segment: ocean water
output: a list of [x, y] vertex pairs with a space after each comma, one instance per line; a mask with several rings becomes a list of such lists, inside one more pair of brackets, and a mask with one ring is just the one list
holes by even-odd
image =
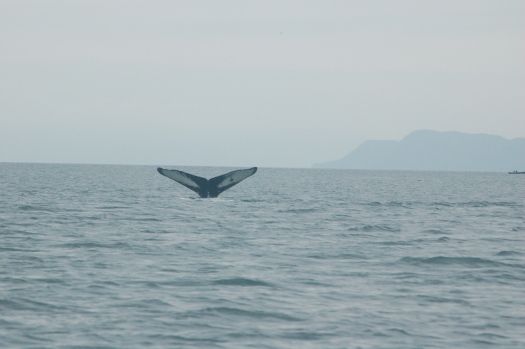
[[[14, 164], [1, 163], [0, 174], [0, 348], [485, 348], [525, 348], [525, 176], [490, 173], [452, 173], [291, 169], [259, 169], [258, 173], [215, 199], [200, 199], [192, 192], [156, 173], [155, 167], [133, 166]], [[230, 168], [180, 168], [202, 176], [217, 176]]]

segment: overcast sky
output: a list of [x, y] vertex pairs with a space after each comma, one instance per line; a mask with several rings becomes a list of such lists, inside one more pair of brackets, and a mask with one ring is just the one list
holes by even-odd
[[450, 130], [496, 134], [509, 138], [525, 136], [525, 0], [474, 0], [248, 1], [132, 1], [0, 0], [0, 161], [157, 164], [162, 165], [204, 165], [308, 167], [312, 164], [342, 157], [365, 139], [399, 139], [415, 129]]

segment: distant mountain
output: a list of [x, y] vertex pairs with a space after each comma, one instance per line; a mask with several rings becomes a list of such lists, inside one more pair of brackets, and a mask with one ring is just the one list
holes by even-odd
[[371, 140], [365, 142], [341, 159], [329, 162], [314, 165], [313, 167], [359, 169], [393, 169], [416, 170], [456, 171], [496, 171], [525, 170], [525, 138], [519, 138], [510, 140], [499, 136], [484, 134], [470, 134], [458, 132], [440, 132], [428, 130], [419, 130], [410, 134], [400, 141]]

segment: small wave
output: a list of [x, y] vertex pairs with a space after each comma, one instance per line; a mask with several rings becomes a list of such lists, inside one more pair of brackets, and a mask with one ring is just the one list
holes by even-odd
[[24, 211], [35, 211], [48, 212], [52, 212], [55, 211], [49, 208], [31, 205], [19, 205], [18, 208], [19, 210]]
[[[141, 280], [129, 282], [131, 284], [135, 284], [140, 286], [144, 286], [147, 288], [159, 288], [167, 286], [190, 287], [201, 286], [205, 284], [204, 282], [198, 280], [184, 279], [176, 279], [174, 280], [170, 279], [165, 280]], [[165, 268], [160, 270], [165, 271]]]
[[60, 284], [64, 285], [66, 284], [66, 280], [65, 279], [51, 278], [28, 278], [27, 281], [33, 283], [55, 284]]
[[44, 311], [48, 312], [62, 309], [63, 308], [53, 304], [32, 300], [24, 298], [19, 298], [17, 299], [0, 299], [0, 309], [9, 309], [19, 311], [17, 310], [26, 311]]
[[216, 280], [212, 284], [218, 285], [239, 286], [263, 286], [268, 287], [273, 286], [272, 284], [262, 281], [258, 280], [239, 277], [235, 277], [237, 278], [232, 278]]
[[408, 332], [402, 329], [396, 328], [392, 328], [388, 329], [388, 331], [397, 333], [408, 336], [410, 336], [412, 335]]
[[472, 267], [483, 267], [492, 266], [492, 267], [505, 265], [505, 264], [486, 259], [475, 257], [455, 257], [437, 256], [435, 257], [426, 258], [416, 257], [404, 257], [400, 259], [400, 262], [416, 265], [458, 265]]
[[412, 204], [409, 202], [391, 201], [386, 203], [386, 206], [393, 207], [403, 207], [407, 208], [411, 207]]
[[346, 230], [350, 231], [371, 232], [383, 231], [388, 232], [399, 232], [402, 230], [398, 227], [396, 227], [384, 224], [380, 224], [378, 225], [367, 225], [357, 226], [351, 227]]
[[24, 278], [16, 277], [12, 277], [9, 276], [5, 277], [0, 277], [0, 283], [5, 283], [18, 284], [29, 283], [29, 281]]
[[497, 253], [496, 256], [507, 256], [522, 255], [522, 253], [520, 252], [509, 250], [505, 250]]
[[494, 346], [498, 343], [491, 341], [479, 339], [474, 339], [471, 341], [477, 345], [490, 346]]
[[225, 315], [229, 315], [241, 317], [247, 317], [261, 319], [266, 318], [271, 319], [275, 319], [289, 321], [301, 321], [301, 319], [286, 314], [275, 312], [271, 312], [255, 310], [246, 310], [237, 308], [225, 307], [212, 307], [210, 308], [206, 308], [199, 312], [200, 313], [214, 314]]
[[493, 206], [497, 207], [518, 207], [523, 206], [515, 202], [501, 201], [477, 201], [455, 202], [449, 202], [439, 201], [437, 202], [431, 202], [431, 206], [457, 207], [474, 207], [472, 208], [491, 207]]
[[522, 206], [522, 205], [515, 202], [499, 201], [491, 202], [493, 201], [473, 201], [469, 202], [466, 202], [462, 204], [466, 206], [477, 207], [486, 207], [490, 206], [503, 207], [518, 207]]
[[299, 284], [314, 286], [327, 287], [331, 287], [334, 285], [332, 284], [323, 282], [315, 280], [316, 279], [302, 279], [300, 280], [296, 280], [296, 282], [301, 283]]
[[366, 259], [368, 258], [364, 255], [360, 254], [348, 253], [343, 253], [339, 254], [316, 254], [308, 255], [307, 258], [318, 259], [324, 260], [329, 259]]
[[458, 204], [458, 205], [468, 207], [488, 207], [492, 206], [499, 207], [517, 207], [521, 206], [520, 204], [513, 202], [509, 202], [501, 201], [497, 202], [485, 201], [472, 201], [468, 202], [463, 202]]
[[391, 246], [410, 246], [416, 244], [423, 243], [429, 241], [426, 239], [415, 239], [411, 240], [402, 240], [382, 241], [376, 243], [380, 245]]
[[419, 233], [424, 234], [434, 234], [445, 235], [449, 234], [448, 232], [438, 229], [425, 229], [427, 230], [423, 230]]
[[22, 323], [20, 322], [16, 322], [12, 320], [1, 319], [0, 317], [0, 328], [4, 328], [5, 329], [10, 328], [23, 327]]
[[130, 221], [143, 222], [161, 222], [162, 220], [158, 218], [154, 218], [146, 217], [144, 218], [127, 218], [126, 220]]
[[120, 206], [112, 205], [108, 205], [106, 206], [100, 206], [95, 208], [98, 209], [105, 210], [122, 209], [127, 209], [130, 207], [128, 206]]
[[60, 209], [57, 209], [57, 212], [64, 213], [62, 212], [74, 213], [78, 213], [83, 212], [83, 210], [78, 208], [60, 207]]
[[519, 282], [525, 281], [525, 277], [522, 275], [515, 275], [507, 272], [503, 272], [493, 276], [493, 277], [498, 283], [505, 284], [509, 285], [514, 283], [516, 281], [521, 281]]
[[86, 249], [92, 248], [99, 249], [97, 248], [119, 249], [124, 249], [129, 248], [129, 244], [121, 242], [111, 243], [86, 242], [73, 242], [71, 243], [67, 243], [56, 245], [55, 244], [56, 247], [69, 248], [73, 248], [73, 249], [77, 248], [81, 249], [84, 248], [88, 248]]
[[280, 337], [288, 339], [299, 340], [303, 340], [307, 341], [316, 340], [322, 339], [322, 338], [327, 336], [327, 334], [311, 332], [301, 331], [294, 331], [296, 332], [292, 332], [286, 333], [280, 336]]
[[419, 295], [416, 297], [427, 302], [434, 303], [451, 303], [465, 305], [470, 305], [470, 303], [464, 300], [460, 299], [451, 298], [434, 296], [423, 295]]
[[478, 335], [478, 336], [491, 339], [506, 339], [509, 337], [498, 334], [489, 332], [484, 332]]
[[393, 201], [383, 202], [374, 201], [370, 202], [367, 202], [362, 205], [368, 206], [377, 207], [381, 206], [390, 207], [412, 208], [415, 204], [418, 204], [418, 202], [406, 201]]
[[431, 206], [438, 206], [451, 207], [455, 205], [454, 203], [448, 202], [444, 202], [438, 201], [440, 202], [433, 202], [432, 201]]
[[319, 209], [313, 208], [297, 208], [293, 209], [280, 210], [277, 212], [286, 213], [308, 213], [315, 212]]
[[260, 202], [264, 202], [264, 200], [258, 199], [242, 199], [239, 201], [244, 202], [253, 203]]
[[28, 249], [19, 248], [5, 247], [0, 247], [0, 252], [38, 252], [38, 250]]
[[39, 257], [29, 254], [19, 254], [16, 258], [19, 264], [20, 263], [26, 265], [36, 265], [45, 263], [45, 260]]
[[113, 304], [113, 307], [118, 308], [138, 308], [149, 309], [150, 311], [154, 308], [169, 308], [173, 306], [172, 304], [163, 301], [159, 299], [142, 299], [133, 301], [117, 303]]
[[209, 345], [210, 344], [215, 344], [224, 343], [226, 340], [219, 338], [205, 338], [201, 336], [195, 337], [182, 336], [178, 335], [168, 334], [156, 334], [154, 335], [148, 335], [148, 338], [151, 338], [154, 342], [148, 344], [146, 347], [152, 347], [156, 346], [152, 343], [161, 343], [167, 341], [167, 342], [184, 343], [200, 343]]

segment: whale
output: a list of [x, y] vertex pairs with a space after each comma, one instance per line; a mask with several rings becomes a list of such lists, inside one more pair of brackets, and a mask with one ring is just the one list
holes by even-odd
[[165, 169], [158, 167], [157, 171], [162, 175], [173, 180], [198, 194], [202, 198], [213, 198], [218, 197], [218, 195], [256, 173], [257, 167], [246, 169], [235, 170], [210, 179], [208, 179], [178, 170], [172, 169]]

